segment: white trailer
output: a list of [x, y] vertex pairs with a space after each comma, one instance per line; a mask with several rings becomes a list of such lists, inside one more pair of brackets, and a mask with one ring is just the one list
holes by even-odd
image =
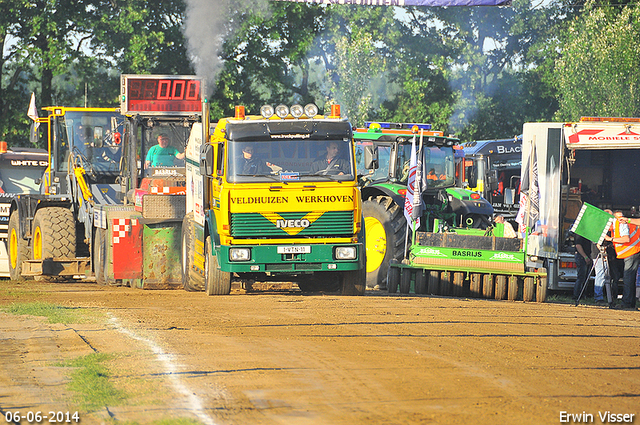
[[601, 209], [621, 210], [628, 217], [638, 216], [640, 206], [640, 118], [600, 118], [586, 117], [577, 122], [555, 123], [525, 123], [523, 128], [522, 167], [523, 194], [538, 198], [538, 202], [521, 201], [519, 219], [530, 225], [527, 240], [527, 251], [532, 261], [541, 261], [547, 269], [549, 290], [571, 289], [575, 283], [576, 271], [574, 259], [573, 235], [569, 231], [584, 201]]

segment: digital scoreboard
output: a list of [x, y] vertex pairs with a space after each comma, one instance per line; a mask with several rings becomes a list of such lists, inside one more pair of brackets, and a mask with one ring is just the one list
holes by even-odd
[[121, 113], [125, 114], [172, 115], [188, 115], [201, 114], [204, 89], [202, 80], [193, 75], [121, 75]]

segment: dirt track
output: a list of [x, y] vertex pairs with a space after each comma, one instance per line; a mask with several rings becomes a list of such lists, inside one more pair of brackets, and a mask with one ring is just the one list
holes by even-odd
[[[640, 423], [640, 312], [620, 311], [597, 307], [396, 295], [369, 291], [365, 297], [342, 297], [335, 295], [263, 292], [216, 297], [180, 291], [149, 291], [84, 284], [66, 284], [2, 281], [0, 304], [35, 300], [28, 292], [43, 291], [36, 299], [96, 311], [106, 319], [90, 324], [51, 325], [37, 319], [0, 314], [0, 404], [1, 412], [73, 408], [64, 373], [51, 362], [95, 352], [117, 353], [121, 369], [114, 371], [116, 383], [139, 395], [136, 402], [83, 413], [83, 424], [136, 420], [141, 424], [165, 417], [190, 417], [209, 424], [503, 424], [561, 424], [561, 412], [593, 414], [593, 423], [601, 423], [598, 412], [634, 414], [634, 423]], [[152, 384], [153, 392], [135, 389], [139, 379]]]

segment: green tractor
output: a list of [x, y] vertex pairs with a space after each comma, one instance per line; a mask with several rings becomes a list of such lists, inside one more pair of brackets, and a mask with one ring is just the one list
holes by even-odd
[[485, 229], [489, 227], [494, 208], [477, 193], [464, 188], [464, 155], [459, 139], [444, 136], [442, 132], [431, 131], [430, 124], [415, 124], [374, 122], [366, 124], [365, 129], [355, 129], [353, 134], [356, 146], [357, 168], [363, 201], [363, 212], [365, 219], [367, 258], [366, 267], [368, 288], [387, 289], [387, 273], [391, 262], [400, 262], [408, 250], [408, 231], [404, 205], [408, 185], [411, 153], [413, 142], [417, 146], [421, 137], [423, 145], [421, 152], [422, 174], [425, 187], [421, 194], [422, 209], [420, 227], [411, 231], [419, 230], [428, 232], [445, 231], [449, 229]]

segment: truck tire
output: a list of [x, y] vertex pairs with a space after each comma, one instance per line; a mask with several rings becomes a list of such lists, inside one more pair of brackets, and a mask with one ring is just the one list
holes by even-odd
[[493, 275], [489, 274], [487, 274], [483, 276], [483, 282], [482, 287], [483, 293], [483, 297], [489, 299], [493, 299], [494, 297], [494, 279]]
[[349, 296], [359, 296], [364, 295], [365, 291], [366, 281], [366, 271], [363, 267], [363, 269], [351, 271], [343, 272], [341, 277], [342, 281], [342, 295]]
[[93, 244], [93, 267], [97, 285], [106, 285], [106, 247], [105, 245], [106, 229], [96, 228]]
[[36, 260], [41, 260], [47, 258], [55, 258], [68, 259], [75, 258], [76, 254], [76, 226], [73, 214], [68, 208], [60, 207], [45, 207], [36, 212], [33, 223], [32, 257]]
[[513, 301], [517, 300], [518, 294], [518, 277], [516, 276], [509, 276], [508, 281], [508, 291], [507, 296], [508, 300]]
[[412, 270], [408, 268], [403, 268], [401, 269], [400, 280], [400, 293], [404, 294], [408, 294], [410, 291]]
[[193, 261], [195, 250], [195, 223], [193, 213], [188, 213], [183, 220], [182, 228], [181, 247], [182, 283], [185, 290], [189, 292], [200, 291], [204, 290], [204, 277], [193, 268]]
[[406, 225], [406, 220], [403, 214], [402, 208], [389, 197], [385, 196], [370, 197], [363, 204], [363, 211], [366, 234], [365, 240], [366, 246], [366, 264], [367, 286], [383, 288], [387, 287], [387, 270], [392, 259], [401, 260], [404, 252], [404, 241]]
[[211, 247], [211, 239], [209, 235], [205, 241], [205, 245], [204, 249], [205, 253], [205, 291], [207, 295], [229, 295], [231, 288], [231, 273], [227, 272], [222, 272], [219, 268], [218, 260]]
[[415, 293], [418, 294], [423, 294], [427, 293], [427, 270], [423, 269], [418, 269], [420, 270], [416, 270], [415, 277]]
[[528, 302], [530, 302], [534, 300], [535, 292], [535, 287], [534, 278], [532, 277], [527, 277], [524, 279], [523, 300], [523, 301]]
[[453, 296], [458, 297], [462, 297], [464, 293], [464, 274], [465, 273], [457, 272], [453, 274]]
[[542, 303], [546, 302], [548, 281], [546, 277], [541, 277], [540, 279], [539, 277], [536, 287], [536, 302]]
[[389, 267], [388, 272], [388, 283], [387, 287], [389, 293], [395, 293], [397, 292], [400, 280], [401, 269], [398, 267]]
[[482, 293], [482, 275], [478, 273], [472, 273], [470, 277], [470, 296], [476, 298], [480, 298]]
[[452, 274], [451, 272], [443, 271], [440, 276], [440, 295], [447, 296], [451, 296], [452, 292], [453, 281], [452, 280]]
[[14, 211], [10, 216], [8, 234], [8, 245], [9, 267], [10, 279], [15, 280], [22, 279], [22, 263], [29, 258], [29, 254], [27, 241], [20, 237], [19, 228], [19, 221], [18, 212]]
[[494, 298], [497, 300], [505, 300], [507, 297], [507, 280], [505, 275], [497, 275], [495, 281], [495, 291]]

